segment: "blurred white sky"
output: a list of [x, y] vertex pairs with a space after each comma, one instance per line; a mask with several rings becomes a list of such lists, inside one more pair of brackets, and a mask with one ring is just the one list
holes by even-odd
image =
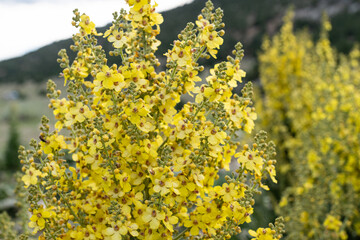
[[[112, 13], [123, 8], [127, 9], [124, 0], [0, 0], [0, 25], [1, 29], [0, 44], [0, 61], [10, 58], [16, 57], [37, 49], [52, 42], [68, 38], [78, 31], [71, 24], [74, 9], [78, 8], [81, 13], [86, 13], [98, 28], [112, 22]], [[183, 5], [192, 2], [192, 0], [155, 0], [159, 5], [156, 11], [163, 11]]]

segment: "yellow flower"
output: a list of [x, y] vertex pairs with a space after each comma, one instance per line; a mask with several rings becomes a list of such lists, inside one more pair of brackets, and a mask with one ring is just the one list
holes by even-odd
[[88, 34], [95, 33], [96, 35], [95, 25], [92, 21], [91, 22], [89, 17], [90, 16], [88, 16], [84, 14], [80, 17], [81, 21], [79, 24], [79, 26], [80, 26], [82, 30], [84, 30], [86, 34]]
[[78, 61], [80, 62], [72, 67], [73, 69], [73, 73], [76, 77], [85, 79], [89, 74], [88, 71], [89, 69], [86, 67], [84, 62], [82, 61]]
[[235, 100], [236, 99], [231, 99], [230, 101], [225, 103], [225, 108], [231, 120], [235, 127], [240, 128], [241, 128], [241, 123], [243, 122], [244, 118], [244, 113], [243, 108], [240, 102]]
[[336, 231], [334, 232], [338, 232], [342, 224], [342, 223], [339, 219], [339, 217], [333, 216], [329, 214], [326, 218], [323, 224], [326, 229]]
[[62, 149], [66, 149], [67, 147], [67, 145], [64, 140], [64, 136], [55, 134], [50, 136], [49, 136], [45, 139], [45, 142], [43, 141], [40, 142], [41, 147], [46, 155]]
[[190, 234], [194, 236], [198, 235], [200, 230], [206, 229], [206, 225], [201, 221], [201, 217], [200, 219], [198, 215], [193, 214], [189, 216], [191, 217], [190, 218], [184, 221], [184, 226], [188, 228], [190, 228]]
[[245, 119], [244, 131], [251, 133], [254, 128], [255, 125], [253, 121], [257, 119], [257, 115], [251, 108], [247, 107], [244, 111], [244, 121]]
[[186, 48], [181, 48], [177, 46], [175, 46], [173, 50], [170, 54], [172, 60], [176, 62], [177, 62], [178, 66], [183, 67], [181, 66], [185, 66], [191, 63], [192, 58], [191, 57], [190, 46], [184, 47]]
[[113, 226], [106, 228], [103, 232], [103, 234], [108, 237], [112, 240], [120, 240], [122, 239], [122, 235], [126, 235], [128, 231], [126, 227], [126, 226], [123, 225], [121, 221], [117, 221], [110, 224]]
[[167, 213], [165, 217], [162, 221], [162, 222], [169, 231], [171, 232], [175, 231], [173, 229], [173, 225], [177, 224], [178, 223], [178, 219], [175, 215], [174, 217], [170, 211], [168, 212]]
[[142, 219], [145, 223], [149, 223], [151, 229], [158, 229], [161, 221], [165, 219], [165, 213], [153, 208], [149, 207], [147, 207], [145, 212], [143, 215]]
[[161, 14], [155, 12], [151, 12], [150, 15], [151, 25], [155, 24], [158, 25], [163, 23], [163, 18]]
[[176, 136], [179, 139], [184, 139], [184, 138], [189, 136], [189, 135], [193, 130], [193, 125], [186, 122], [183, 121], [185, 120], [180, 120], [176, 125], [176, 131], [177, 129]]
[[256, 237], [251, 239], [262, 240], [276, 240], [278, 239], [274, 237], [275, 231], [274, 231], [269, 228], [258, 228], [256, 232], [252, 230], [249, 230], [249, 234], [253, 237]]
[[142, 101], [139, 101], [135, 103], [131, 102], [130, 105], [130, 107], [126, 108], [125, 112], [129, 119], [132, 123], [137, 125], [141, 123], [141, 119], [146, 116], [149, 112], [149, 111]]
[[139, 234], [137, 230], [140, 227], [137, 224], [130, 221], [126, 221], [125, 224], [124, 224], [127, 230], [130, 234], [131, 235], [134, 237], [138, 236]]
[[122, 122], [120, 118], [112, 116], [109, 116], [109, 118], [106, 118], [104, 125], [104, 126], [107, 130], [112, 132], [113, 133], [115, 138], [119, 138], [120, 133], [123, 131], [122, 126]]
[[[246, 75], [246, 74], [243, 70], [242, 71], [238, 65], [233, 65], [232, 63], [228, 62], [226, 62], [226, 66], [227, 68], [225, 72], [226, 74], [229, 78], [228, 82], [229, 86], [233, 87], [233, 88], [237, 87], [237, 82], [242, 82], [242, 77], [245, 77]], [[216, 65], [215, 66], [216, 68]]]
[[216, 55], [217, 51], [213, 49], [218, 49], [221, 47], [219, 46], [223, 44], [223, 39], [220, 37], [219, 37], [217, 32], [215, 31], [204, 31], [202, 35], [201, 34], [202, 41], [203, 39], [206, 43], [206, 45], [210, 54], [216, 59]]
[[132, 63], [130, 66], [130, 69], [124, 71], [123, 74], [126, 79], [126, 83], [128, 84], [133, 83], [136, 85], [136, 90], [139, 90], [143, 92], [146, 92], [148, 88], [149, 82], [147, 79], [145, 79], [146, 74], [145, 69], [142, 68], [142, 66], [146, 65], [141, 63], [137, 64]]
[[137, 125], [138, 128], [142, 131], [147, 133], [148, 132], [155, 130], [155, 121], [151, 118], [149, 117], [145, 117], [147, 118], [142, 118], [138, 124]]
[[64, 114], [68, 111], [69, 101], [68, 101], [64, 98], [60, 99], [57, 99], [52, 102], [52, 107], [53, 105], [54, 111], [53, 109], [54, 116], [59, 116], [59, 114]]
[[218, 49], [223, 44], [223, 40], [214, 29], [214, 25], [209, 23], [209, 21], [205, 19], [201, 19], [197, 21], [196, 20], [196, 24], [201, 30], [200, 38], [206, 46], [208, 50], [209, 53], [215, 58], [216, 58], [217, 49], [216, 51], [215, 48]]
[[219, 101], [221, 99], [222, 95], [224, 92], [223, 86], [218, 82], [214, 82], [212, 86], [204, 88], [204, 96], [208, 98], [211, 102], [215, 101]]
[[194, 182], [188, 180], [183, 174], [179, 174], [177, 177], [180, 183], [179, 185], [179, 189], [178, 189], [181, 196], [186, 197], [188, 196], [190, 192], [194, 191], [196, 187], [194, 183]]
[[167, 123], [171, 123], [172, 121], [173, 116], [177, 113], [176, 109], [172, 106], [173, 104], [168, 101], [168, 103], [159, 107], [160, 113], [162, 114], [164, 122]]
[[224, 139], [225, 139], [227, 135], [226, 132], [220, 130], [219, 127], [207, 127], [204, 131], [205, 136], [208, 136], [208, 140], [211, 145], [225, 144], [224, 143]]
[[108, 37], [108, 41], [113, 43], [113, 46], [116, 48], [121, 48], [126, 44], [127, 40], [127, 39], [124, 35], [123, 31], [113, 30], [111, 35]]
[[177, 191], [178, 183], [175, 179], [170, 179], [168, 178], [164, 175], [163, 175], [159, 178], [161, 179], [155, 179], [154, 181], [154, 185], [153, 190], [158, 193], [162, 196], [166, 195], [166, 194], [170, 193], [170, 189], [171, 190], [177, 194], [179, 194], [179, 193], [178, 189]]
[[91, 110], [90, 110], [88, 106], [83, 104], [82, 102], [77, 102], [75, 106], [71, 107], [65, 116], [66, 120], [65, 122], [65, 126], [69, 126], [72, 125], [77, 122], [81, 123], [85, 121], [87, 118], [90, 119], [95, 116], [95, 113]]
[[148, 5], [149, 1], [147, 0], [128, 0], [129, 5], [132, 6], [134, 7], [132, 8], [136, 11], [140, 11], [139, 10], [146, 5]]
[[54, 212], [47, 209], [45, 209], [41, 206], [39, 209], [35, 209], [32, 211], [32, 215], [30, 219], [32, 221], [28, 224], [30, 228], [34, 228], [33, 234], [34, 233], [35, 233], [39, 230], [41, 230], [45, 228], [46, 220], [47, 219], [54, 216], [55, 213]]
[[[95, 156], [97, 152], [97, 149], [103, 149], [103, 143], [100, 136], [96, 135], [92, 136], [94, 137], [88, 139], [87, 145], [89, 153], [91, 156]], [[94, 160], [90, 160], [89, 163], [90, 163]]]
[[119, 174], [115, 177], [120, 180], [120, 185], [122, 189], [125, 193], [130, 191], [131, 190], [130, 177], [125, 171], [123, 174]]
[[268, 172], [271, 179], [274, 183], [277, 183], [277, 180], [275, 179], [276, 173], [275, 167], [274, 165], [270, 165], [266, 167], [267, 172]]
[[222, 162], [222, 168], [223, 168], [228, 171], [230, 170], [229, 165], [231, 161], [231, 160], [235, 153], [235, 149], [230, 144], [226, 144], [223, 148], [223, 154], [221, 155], [219, 155]]
[[244, 196], [244, 191], [245, 189], [235, 185], [234, 183], [230, 183], [230, 184], [225, 183], [220, 187], [221, 186], [216, 186], [215, 189], [216, 192], [223, 196], [223, 200], [226, 202], [229, 202], [234, 201], [239, 198]]
[[118, 93], [125, 85], [124, 79], [123, 75], [119, 74], [116, 69], [111, 69], [107, 66], [106, 65], [102, 67], [102, 71], [97, 74], [94, 83], [98, 85], [100, 82], [102, 85], [102, 86], [108, 89], [115, 89]]
[[234, 156], [238, 158], [238, 162], [242, 165], [243, 168], [250, 171], [254, 171], [257, 175], [261, 175], [261, 171], [264, 163], [263, 158], [259, 157], [257, 152], [251, 151], [245, 151], [242, 153], [238, 153]]
[[41, 171], [38, 170], [31, 166], [30, 167], [30, 168], [26, 170], [25, 174], [22, 178], [23, 183], [24, 181], [25, 187], [25, 188], [29, 187], [31, 185], [36, 185], [37, 183], [38, 176], [42, 176], [42, 175]]
[[203, 222], [210, 223], [213, 221], [217, 221], [218, 216], [223, 214], [218, 208], [215, 201], [210, 202], [206, 202], [198, 201], [198, 205], [197, 210], [199, 213], [203, 214], [202, 219]]

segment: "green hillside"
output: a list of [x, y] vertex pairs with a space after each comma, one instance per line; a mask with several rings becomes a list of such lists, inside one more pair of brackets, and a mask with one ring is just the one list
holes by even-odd
[[[254, 0], [250, 1], [242, 0], [213, 0], [215, 6], [223, 9], [225, 14], [224, 19], [226, 33], [223, 45], [217, 60], [223, 60], [231, 51], [236, 42], [241, 41], [244, 45], [246, 56], [245, 60], [253, 60], [259, 48], [264, 35], [272, 35], [278, 30], [282, 22], [282, 17], [289, 7], [293, 7], [296, 13], [295, 20], [295, 26], [298, 28], [307, 28], [315, 34], [318, 30], [322, 12], [327, 11], [330, 15], [333, 27], [330, 37], [333, 45], [343, 52], [348, 52], [353, 44], [360, 41], [360, 29], [355, 23], [360, 21], [360, 4], [357, 0], [341, 1], [327, 0], [323, 1], [313, 0], [290, 1], [280, 0]], [[68, 47], [72, 44], [72, 39], [66, 39], [46, 46], [36, 51], [32, 52], [20, 57], [0, 62], [0, 83], [20, 83], [30, 80], [37, 82], [44, 81], [53, 76], [57, 76], [61, 69], [56, 61], [58, 50], [66, 48], [71, 58], [71, 51]], [[184, 28], [187, 22], [195, 20], [199, 12], [203, 7], [206, 1], [204, 0], [195, 0], [193, 3], [162, 13], [165, 20], [161, 27], [161, 34], [158, 36], [162, 43], [158, 53], [159, 58], [166, 51], [179, 32]], [[256, 64], [252, 64], [252, 69], [246, 69], [250, 78], [256, 78]], [[104, 49], [112, 49], [110, 44], [106, 44]], [[110, 58], [109, 62], [117, 62], [118, 59]], [[99, 40], [102, 44], [106, 40], [100, 37]], [[100, 28], [99, 31], [103, 32], [106, 28]]]

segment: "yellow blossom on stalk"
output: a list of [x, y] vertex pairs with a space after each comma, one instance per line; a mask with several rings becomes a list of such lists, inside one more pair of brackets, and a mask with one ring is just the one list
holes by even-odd
[[84, 14], [83, 14], [80, 19], [82, 20], [80, 21], [79, 25], [82, 29], [83, 30], [84, 30], [86, 34], [96, 33], [95, 26], [95, 25], [91, 20], [90, 22], [90, 17]]
[[27, 170], [26, 170], [25, 174], [22, 178], [22, 180], [24, 183], [26, 188], [31, 185], [36, 185], [38, 181], [38, 176], [44, 175], [41, 172], [33, 167], [31, 167]]
[[228, 171], [230, 170], [229, 165], [231, 161], [232, 157], [235, 153], [235, 148], [234, 146], [226, 145], [223, 148], [223, 154], [218, 156], [222, 159], [224, 169]]
[[120, 180], [120, 186], [122, 190], [122, 191], [127, 192], [129, 192], [131, 190], [131, 186], [130, 181], [131, 181], [130, 177], [126, 172], [122, 173], [124, 174], [118, 175], [115, 177]]
[[138, 11], [143, 7], [149, 4], [147, 3], [150, 1], [146, 0], [129, 0], [127, 1], [130, 6], [134, 6], [133, 7], [132, 9], [135, 11]]
[[32, 215], [30, 219], [32, 221], [30, 222], [29, 223], [29, 227], [34, 228], [34, 232], [32, 233], [35, 233], [45, 228], [46, 220], [47, 219], [54, 216], [54, 212], [50, 210], [46, 209], [45, 209], [42, 207], [38, 208], [40, 209], [35, 209], [32, 211]]
[[124, 86], [125, 84], [123, 75], [119, 74], [116, 69], [111, 69], [107, 66], [103, 66], [102, 71], [100, 72], [96, 75], [96, 79], [94, 82], [95, 85], [101, 84], [104, 88], [111, 89], [115, 89], [116, 91], [120, 91]]
[[210, 87], [206, 87], [204, 90], [204, 96], [208, 98], [209, 98], [210, 101], [217, 101], [221, 100], [223, 93], [224, 95], [225, 90], [221, 84], [217, 82], [216, 82]]
[[64, 136], [54, 134], [44, 139], [44, 141], [41, 141], [40, 144], [44, 152], [44, 153], [48, 154], [54, 152], [52, 151], [57, 151], [62, 149], [65, 148], [66, 144], [64, 140]]
[[245, 152], [236, 154], [235, 157], [238, 157], [238, 162], [242, 165], [244, 169], [251, 171], [254, 171], [257, 175], [261, 175], [261, 171], [263, 167], [264, 163], [264, 160], [258, 155], [260, 154], [252, 151], [247, 151]]
[[216, 59], [216, 55], [217, 51], [215, 48], [218, 50], [223, 43], [223, 40], [214, 29], [214, 25], [209, 23], [209, 21], [205, 19], [201, 18], [199, 19], [201, 20], [196, 21], [196, 23], [202, 30], [200, 38], [202, 41], [206, 43], [206, 46], [210, 54]]
[[175, 46], [173, 51], [171, 54], [171, 59], [176, 62], [177, 62], [180, 67], [186, 66], [187, 65], [191, 63], [191, 58], [192, 60], [190, 49], [191, 51], [190, 46], [184, 47], [186, 48], [181, 48], [177, 46]]
[[77, 122], [81, 123], [85, 121], [86, 119], [90, 119], [94, 116], [94, 112], [90, 110], [88, 106], [83, 104], [82, 102], [78, 102], [75, 106], [69, 108], [69, 110], [65, 115], [65, 120], [66, 118], [65, 125], [65, 126], [69, 126]]
[[165, 213], [149, 207], [147, 207], [144, 214], [142, 218], [144, 222], [150, 224], [150, 228], [153, 229], [158, 229], [159, 225], [160, 225], [160, 221], [164, 220], [165, 218]]
[[236, 127], [241, 128], [241, 124], [245, 116], [244, 117], [244, 112], [241, 106], [240, 102], [237, 101], [233, 99], [232, 100], [227, 103], [226, 102], [225, 108], [229, 114], [230, 118], [230, 119]]
[[174, 230], [173, 231], [173, 226], [178, 223], [178, 217], [174, 216], [172, 216], [171, 212], [167, 214], [162, 222], [169, 231], [173, 232]]
[[116, 48], [122, 48], [126, 42], [127, 38], [126, 38], [121, 30], [120, 32], [117, 30], [113, 30], [111, 34], [108, 38], [108, 41], [113, 43], [113, 46]]
[[56, 118], [60, 118], [60, 115], [66, 114], [68, 109], [69, 103], [65, 98], [61, 98], [63, 99], [58, 99], [51, 102], [52, 106], [54, 109], [53, 113]]
[[[39, 139], [30, 141], [31, 151], [21, 147], [20, 158], [24, 164], [22, 180], [29, 193], [30, 210], [33, 214], [29, 226], [39, 233], [39, 239], [53, 238], [59, 240], [64, 239], [168, 239], [196, 238], [209, 239], [225, 239], [240, 232], [240, 225], [251, 220], [255, 196], [268, 178], [276, 181], [274, 144], [266, 140], [266, 132], [260, 131], [254, 138], [253, 148], [238, 149], [239, 143], [246, 140], [238, 137], [251, 132], [254, 128], [255, 112], [252, 101], [253, 88], [250, 82], [245, 84], [240, 94], [233, 91], [245, 75], [240, 66], [243, 55], [242, 44], [236, 44], [232, 56], [214, 66], [202, 86], [196, 88], [196, 82], [202, 81], [199, 75], [204, 69], [198, 61], [216, 53], [222, 43], [223, 28], [221, 8], [216, 10], [209, 0], [197, 21], [187, 25], [166, 55], [166, 66], [162, 69], [155, 53], [160, 43], [157, 38], [163, 18], [156, 10], [157, 4], [150, 0], [127, 0], [131, 10], [112, 14], [114, 19], [109, 29], [105, 31], [104, 37], [113, 47], [109, 52], [105, 51], [96, 37], [95, 26], [87, 16], [74, 10], [73, 25], [80, 28], [78, 33], [74, 35], [71, 50], [76, 52], [74, 60], [70, 60], [65, 50], [61, 50], [59, 61], [63, 74], [67, 89], [67, 97], [62, 97], [54, 82], [49, 81], [48, 86], [49, 105], [56, 119], [55, 131], [46, 117], [42, 118]], [[214, 186], [222, 169], [234, 171], [221, 186]], [[195, 95], [196, 102], [180, 103], [185, 94]], [[241, 164], [237, 169], [230, 169], [230, 163], [235, 155]], [[275, 222], [274, 230], [279, 236], [283, 229]], [[118, 64], [109, 65], [107, 55], [112, 56]]]
[[325, 228], [331, 230], [335, 231], [339, 231], [340, 227], [341, 227], [342, 223], [339, 219], [339, 218], [336, 217], [331, 215], [327, 215], [327, 216], [323, 224]]
[[246, 108], [244, 111], [244, 120], [245, 122], [244, 127], [244, 131], [251, 133], [254, 128], [255, 124], [254, 125], [254, 120], [258, 119], [257, 118], [257, 114], [249, 108]]
[[208, 140], [211, 145], [217, 145], [220, 143], [222, 143], [223, 144], [225, 139], [227, 135], [226, 132], [222, 131], [217, 127], [209, 127], [204, 130], [205, 136], [208, 136]]
[[227, 70], [225, 71], [227, 76], [230, 78], [229, 84], [231, 87], [235, 87], [237, 86], [237, 82], [242, 82], [242, 78], [246, 76], [246, 73], [241, 69], [237, 66], [235, 66], [232, 64], [228, 62], [227, 63]]
[[191, 228], [190, 230], [190, 234], [194, 236], [198, 235], [200, 230], [206, 228], [206, 226], [197, 216], [193, 214], [194, 215], [190, 215], [190, 219], [186, 220], [185, 219], [184, 226], [187, 227]]
[[207, 40], [206, 43], [206, 45], [211, 56], [215, 58], [216, 59], [217, 50], [214, 49], [218, 49], [221, 47], [219, 46], [223, 44], [223, 39], [220, 37], [219, 37], [217, 32], [215, 31], [205, 31], [202, 37], [204, 41]]
[[224, 183], [221, 187], [219, 186], [215, 187], [215, 191], [222, 196], [224, 201], [227, 202], [233, 201], [233, 199], [239, 198], [243, 196], [244, 195], [243, 193], [244, 189], [241, 190], [241, 187], [237, 186], [233, 183], [230, 183], [229, 185], [226, 183]]
[[149, 112], [149, 111], [144, 104], [145, 103], [138, 101], [140, 102], [135, 103], [131, 103], [129, 107], [125, 110], [125, 112], [129, 118], [132, 123], [136, 124], [140, 124], [141, 122], [142, 117], [145, 117]]
[[107, 228], [103, 231], [106, 237], [107, 235], [108, 239], [120, 239], [124, 238], [121, 236], [125, 236], [129, 233], [128, 232], [134, 237], [138, 236], [138, 232], [135, 230], [139, 228], [138, 227], [137, 224], [132, 224], [128, 225], [128, 222], [124, 224], [120, 221], [116, 221], [118, 222], [112, 223], [112, 227], [109, 227]]
[[279, 238], [275, 238], [274, 235], [275, 231], [274, 231], [269, 228], [258, 228], [256, 232], [252, 230], [249, 230], [249, 233], [252, 237], [256, 237], [251, 239], [262, 240], [275, 240]]

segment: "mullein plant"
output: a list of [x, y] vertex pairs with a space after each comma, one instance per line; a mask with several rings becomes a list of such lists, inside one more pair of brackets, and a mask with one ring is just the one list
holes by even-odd
[[[10, 215], [4, 210], [0, 215], [0, 240], [11, 240], [15, 239], [22, 240], [28, 239], [29, 230], [28, 225], [29, 218], [28, 209], [29, 206], [27, 202], [27, 193], [24, 189], [24, 185], [21, 179], [23, 175], [21, 172], [17, 172], [14, 176], [17, 182], [14, 193], [17, 200], [13, 206], [17, 208], [17, 211], [15, 215], [15, 219], [12, 219], [14, 213], [12, 210]], [[23, 151], [25, 149], [21, 148], [19, 151]]]
[[[251, 221], [255, 194], [259, 194], [261, 189], [268, 189], [264, 180], [269, 179], [275, 182], [275, 145], [267, 141], [265, 132], [258, 132], [252, 145], [235, 141], [239, 135], [252, 133], [256, 116], [252, 101], [252, 85], [248, 82], [242, 90], [242, 96], [232, 93], [233, 88], [237, 87], [246, 73], [239, 68], [243, 53], [241, 43], [236, 45], [232, 55], [212, 68], [205, 84], [196, 86], [201, 80], [198, 74], [205, 69], [197, 63], [200, 58], [216, 57], [224, 35], [221, 9], [215, 9], [209, 0], [194, 24], [189, 22], [165, 55], [167, 59], [166, 70], [158, 72], [154, 69], [160, 65], [155, 53], [160, 43], [156, 38], [160, 31], [159, 25], [164, 21], [160, 13], [155, 12], [156, 5], [147, 0], [127, 0], [131, 11], [115, 13], [113, 24], [103, 35], [97, 32], [94, 24], [87, 15], [74, 11], [73, 25], [80, 30], [73, 37], [74, 43], [70, 48], [78, 54], [71, 62], [64, 49], [59, 52], [59, 61], [67, 90], [67, 97], [63, 99], [53, 80], [48, 82], [48, 96], [56, 121], [51, 127], [47, 118], [43, 116], [39, 140], [30, 141], [31, 150], [22, 150], [20, 155], [24, 174], [22, 179], [28, 192], [29, 210], [31, 214], [28, 225], [39, 239], [228, 239], [233, 235], [240, 233], [242, 224]], [[248, 232], [255, 239], [278, 239], [282, 237], [283, 222], [279, 218], [274, 225]], [[97, 42], [97, 37], [101, 35], [114, 45], [109, 55], [121, 58], [122, 64], [108, 66], [105, 52]], [[239, 162], [239, 166], [222, 186], [213, 186], [220, 169], [228, 170], [232, 157]], [[175, 109], [182, 94], [194, 95], [196, 101], [186, 103], [179, 111]], [[65, 153], [72, 157], [70, 162], [65, 160]]]
[[287, 177], [289, 185], [281, 189], [281, 198], [278, 208], [280, 214], [286, 215], [286, 223], [287, 239], [358, 239], [360, 235], [360, 129], [359, 125], [360, 121], [360, 52], [357, 47], [347, 55], [338, 54], [335, 49], [331, 48], [328, 33], [332, 26], [325, 15], [319, 41], [314, 42], [309, 34], [305, 32], [294, 34], [292, 21], [293, 13], [289, 12], [285, 18], [285, 22], [279, 34], [265, 41], [260, 56], [260, 74], [265, 96], [262, 105], [264, 112], [264, 124], [279, 147], [278, 152], [282, 157], [283, 161], [279, 161], [280, 169], [284, 170], [282, 174]]

